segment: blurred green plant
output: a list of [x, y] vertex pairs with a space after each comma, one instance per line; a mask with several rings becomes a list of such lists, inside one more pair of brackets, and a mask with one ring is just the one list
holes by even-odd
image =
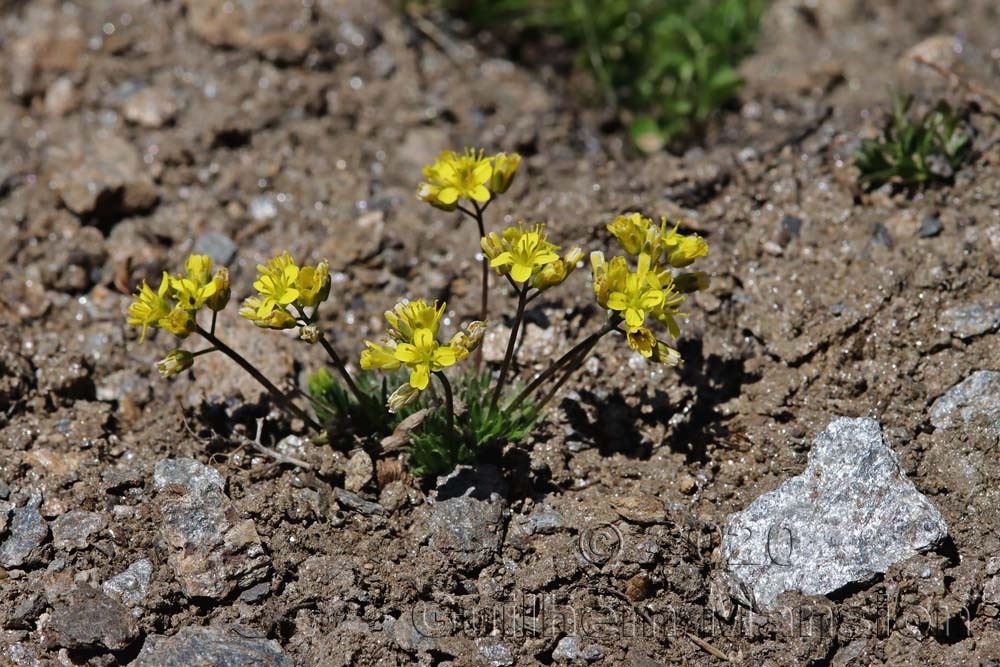
[[558, 34], [577, 52], [577, 61], [592, 72], [606, 99], [629, 128], [634, 145], [643, 152], [654, 152], [669, 144], [691, 138], [700, 132], [712, 114], [734, 98], [743, 83], [735, 67], [753, 48], [766, 0], [413, 0], [408, 4], [436, 7], [467, 20], [478, 29], [494, 29], [511, 26]]
[[867, 187], [879, 187], [887, 182], [909, 187], [920, 186], [933, 181], [951, 181], [956, 170], [970, 157], [972, 136], [961, 112], [952, 108], [947, 102], [941, 101], [919, 118], [912, 117], [913, 97], [893, 92], [891, 96], [892, 113], [885, 122], [880, 138], [864, 140], [855, 156], [855, 164], [860, 171], [859, 182]]

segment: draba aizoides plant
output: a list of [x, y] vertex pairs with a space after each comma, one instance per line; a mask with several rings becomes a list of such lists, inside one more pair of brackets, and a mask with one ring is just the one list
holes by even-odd
[[[472, 462], [508, 443], [517, 443], [531, 432], [543, 410], [605, 335], [620, 334], [630, 348], [652, 362], [677, 366], [681, 354], [655, 331], [658, 326], [672, 340], [679, 336], [680, 309], [689, 293], [709, 287], [706, 273], [684, 270], [709, 252], [707, 243], [696, 234], [684, 234], [663, 219], [658, 223], [636, 212], [618, 216], [606, 227], [624, 251], [607, 259], [599, 250], [590, 254], [594, 296], [605, 313], [602, 323], [532, 378], [521, 380], [517, 371], [518, 341], [529, 305], [545, 292], [562, 284], [583, 263], [584, 251], [575, 247], [565, 251], [549, 240], [546, 225], [521, 222], [498, 231], [487, 231], [485, 212], [495, 199], [507, 192], [522, 162], [517, 154], [485, 155], [484, 151], [467, 149], [462, 153], [447, 151], [424, 170], [417, 198], [438, 209], [462, 214], [475, 222], [482, 252], [480, 317], [447, 335], [447, 304], [423, 299], [402, 300], [385, 314], [386, 331], [379, 341], [367, 340], [359, 358], [362, 375], [354, 376], [319, 324], [320, 307], [331, 295], [328, 263], [299, 266], [286, 251], [257, 267], [256, 293], [243, 301], [239, 314], [262, 329], [298, 329], [298, 338], [325, 349], [340, 379], [323, 369], [311, 376], [306, 396], [315, 417], [279, 388], [244, 357], [225, 344], [216, 333], [217, 316], [230, 300], [229, 276], [225, 268], [214, 271], [208, 256], [190, 255], [183, 274], [164, 275], [156, 291], [143, 281], [129, 309], [129, 324], [142, 328], [140, 343], [150, 327], [163, 329], [182, 340], [195, 335], [208, 345], [198, 350], [175, 349], [156, 365], [165, 378], [191, 368], [198, 357], [215, 351], [225, 354], [268, 389], [282, 407], [318, 433], [331, 426], [330, 432], [377, 440], [389, 434], [406, 418], [407, 462], [416, 475], [441, 475], [459, 464]], [[515, 306], [502, 362], [495, 369], [482, 361], [481, 345], [489, 323], [491, 276], [507, 284]]]

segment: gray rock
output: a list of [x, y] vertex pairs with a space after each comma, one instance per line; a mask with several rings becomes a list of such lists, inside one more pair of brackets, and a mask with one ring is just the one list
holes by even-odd
[[153, 563], [148, 559], [142, 559], [130, 565], [126, 570], [104, 582], [102, 589], [106, 596], [117, 600], [125, 605], [134, 607], [140, 605], [145, 599], [148, 594], [153, 572]]
[[15, 507], [13, 504], [5, 500], [0, 500], [0, 537], [5, 533], [9, 523], [11, 510]]
[[45, 610], [48, 605], [45, 595], [41, 593], [33, 593], [24, 596], [19, 599], [10, 615], [4, 622], [3, 627], [7, 629], [29, 630], [33, 628], [33, 624]]
[[158, 193], [137, 150], [123, 138], [106, 133], [99, 133], [87, 139], [72, 141], [64, 145], [53, 145], [46, 155], [46, 167], [52, 188], [69, 210], [81, 216], [121, 216], [150, 210], [158, 202]]
[[939, 217], [935, 215], [927, 215], [922, 220], [918, 232], [919, 237], [930, 238], [937, 236], [942, 231], [943, 226]]
[[460, 568], [469, 571], [477, 570], [489, 563], [497, 552], [503, 531], [501, 524], [503, 513], [501, 504], [481, 501], [468, 495], [439, 502], [432, 506], [429, 524], [430, 544]]
[[514, 664], [514, 658], [511, 650], [509, 646], [495, 638], [481, 638], [476, 640], [476, 644], [483, 661], [491, 667], [507, 667]]
[[993, 331], [1000, 328], [1000, 302], [984, 302], [964, 305], [945, 310], [940, 317], [940, 325], [944, 330], [961, 339], [967, 339]]
[[161, 127], [171, 121], [175, 117], [177, 110], [173, 94], [166, 90], [155, 88], [142, 88], [130, 96], [125, 102], [123, 108], [123, 114], [126, 119], [143, 127], [153, 129]]
[[218, 472], [192, 459], [168, 459], [157, 463], [154, 470], [154, 483], [161, 520], [161, 536], [168, 548], [168, 562], [179, 582], [184, 593], [190, 597], [225, 598], [234, 590], [247, 588], [267, 577], [270, 563], [252, 520], [238, 521], [235, 509], [224, 492], [224, 480]]
[[356, 511], [367, 516], [380, 515], [385, 514], [385, 508], [378, 504], [364, 499], [358, 494], [339, 488], [334, 488], [334, 496], [337, 502], [346, 509]]
[[546, 503], [543, 503], [536, 506], [524, 522], [522, 527], [528, 534], [550, 534], [563, 527], [564, 521], [563, 515]]
[[947, 527], [937, 508], [906, 479], [895, 453], [887, 444], [877, 421], [865, 418], [835, 418], [815, 440], [804, 472], [754, 500], [744, 511], [729, 516], [721, 548], [729, 570], [751, 599], [743, 601], [757, 608], [769, 608], [777, 596], [786, 591], [800, 591], [807, 595], [827, 594], [850, 583], [863, 582], [895, 564], [928, 549], [947, 535]]
[[594, 661], [603, 657], [603, 652], [596, 645], [591, 645], [581, 646], [579, 638], [575, 636], [565, 636], [558, 643], [552, 654], [553, 659], [568, 662], [581, 660]]
[[994, 434], [1000, 434], [1000, 372], [985, 370], [975, 372], [967, 378], [950, 389], [933, 403], [930, 410], [930, 422], [937, 428], [943, 429], [962, 427], [968, 427], [983, 421]]
[[247, 638], [212, 627], [189, 627], [182, 628], [172, 637], [151, 635], [147, 640], [132, 667], [293, 667], [293, 662], [273, 640]]
[[190, 458], [162, 460], [155, 465], [153, 476], [154, 488], [158, 491], [162, 491], [169, 486], [175, 485], [185, 487], [190, 493], [202, 493], [212, 489], [223, 491], [225, 484], [225, 479], [218, 471]]
[[345, 473], [344, 488], [351, 492], [358, 492], [371, 481], [373, 474], [373, 465], [371, 457], [362, 449], [358, 449], [348, 459], [345, 466]]
[[237, 248], [233, 240], [228, 236], [222, 233], [215, 231], [207, 231], [199, 236], [196, 240], [193, 247], [193, 253], [209, 255], [216, 266], [228, 266], [236, 256]]
[[130, 645], [138, 636], [138, 629], [132, 616], [124, 606], [89, 586], [82, 586], [68, 596], [68, 600], [56, 604], [42, 632], [46, 646], [73, 649], [83, 649], [101, 647], [114, 651], [122, 650]]
[[58, 517], [52, 525], [53, 544], [56, 549], [67, 551], [82, 550], [89, 547], [93, 536], [103, 530], [107, 525], [103, 516], [97, 513], [75, 510]]
[[35, 565], [41, 563], [44, 553], [44, 545], [48, 535], [48, 527], [38, 509], [41, 503], [41, 496], [36, 496], [24, 507], [13, 510], [7, 536], [0, 546], [0, 567], [11, 569], [27, 565]]
[[438, 617], [434, 616], [440, 610], [426, 610], [421, 608], [411, 613], [403, 613], [399, 618], [391, 622], [388, 632], [399, 648], [408, 653], [414, 654], [427, 652], [437, 647], [438, 627]]

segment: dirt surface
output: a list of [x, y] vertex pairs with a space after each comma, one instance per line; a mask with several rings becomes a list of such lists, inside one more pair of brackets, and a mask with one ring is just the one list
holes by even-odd
[[[217, 636], [231, 656], [257, 655], [263, 664], [348, 665], [585, 663], [598, 665], [721, 664], [723, 655], [746, 665], [1000, 665], [1000, 433], [988, 427], [934, 428], [930, 404], [976, 370], [1000, 368], [994, 313], [1000, 306], [1000, 108], [973, 109], [976, 157], [950, 184], [915, 193], [858, 190], [850, 157], [886, 113], [886, 87], [899, 80], [931, 100], [947, 83], [901, 58], [912, 48], [986, 86], [999, 80], [998, 7], [989, 0], [774, 2], [758, 53], [743, 64], [742, 106], [717, 120], [701, 149], [636, 159], [602, 113], [581, 105], [564, 70], [513, 64], [493, 42], [398, 14], [393, 3], [347, 0], [98, 0], [77, 3], [0, 1], [0, 541], [0, 664], [182, 665], [180, 642]], [[200, 250], [230, 264], [235, 299], [246, 296], [257, 263], [285, 248], [301, 260], [329, 259], [336, 284], [325, 322], [338, 347], [354, 359], [364, 337], [381, 332], [381, 312], [402, 296], [447, 299], [453, 326], [477, 312], [476, 236], [467, 223], [415, 201], [419, 167], [441, 150], [466, 145], [521, 152], [527, 158], [510, 194], [488, 213], [492, 225], [517, 217], [550, 222], [556, 242], [608, 250], [607, 222], [620, 211], [679, 217], [709, 240], [713, 288], [692, 299], [679, 370], [651, 368], [618, 341], [601, 348], [561, 396], [533, 440], [488, 467], [442, 482], [377, 484], [368, 455], [285, 439], [281, 447], [315, 466], [315, 475], [259, 457], [245, 448], [257, 417], [269, 415], [263, 437], [270, 447], [296, 429], [224, 358], [202, 358], [192, 374], [167, 382], [151, 368], [172, 346], [163, 332], [142, 345], [123, 322], [131, 288]], [[951, 531], [945, 545], [829, 598], [786, 595], [784, 614], [731, 609], [717, 587], [724, 518], [803, 469], [811, 440], [837, 414], [878, 419], [910, 478], [939, 508]], [[521, 360], [546, 359], [600, 322], [584, 270], [531, 310]], [[239, 322], [232, 306], [220, 323], [220, 334], [277, 379], [298, 383], [323, 359], [296, 339]], [[204, 543], [183, 542], [194, 511]], [[959, 314], [971, 307], [985, 325]]]

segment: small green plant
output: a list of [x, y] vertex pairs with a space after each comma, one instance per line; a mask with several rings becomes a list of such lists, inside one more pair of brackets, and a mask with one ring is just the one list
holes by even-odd
[[[679, 335], [680, 308], [689, 293], [708, 288], [708, 277], [702, 272], [680, 271], [708, 253], [708, 245], [700, 236], [679, 233], [678, 227], [634, 213], [617, 216], [607, 227], [625, 252], [606, 261], [602, 252], [591, 253], [593, 295], [606, 314], [600, 326], [577, 342], [530, 381], [520, 382], [517, 371], [518, 344], [528, 308], [539, 296], [563, 284], [586, 256], [579, 247], [564, 252], [549, 240], [545, 225], [520, 222], [497, 232], [486, 232], [485, 214], [490, 204], [508, 190], [520, 166], [520, 156], [467, 150], [463, 153], [446, 151], [424, 169], [417, 197], [439, 210], [459, 213], [474, 221], [483, 253], [480, 317], [445, 338], [447, 304], [404, 299], [385, 312], [386, 332], [378, 341], [366, 340], [360, 359], [361, 370], [381, 372], [353, 375], [320, 326], [320, 310], [331, 295], [328, 262], [299, 266], [286, 251], [258, 266], [253, 295], [243, 301], [239, 315], [263, 330], [297, 330], [298, 338], [325, 350], [337, 375], [322, 369], [309, 378], [307, 398], [315, 418], [244, 357], [224, 343], [216, 333], [217, 315], [229, 303], [229, 278], [225, 268], [213, 273], [209, 257], [191, 254], [181, 275], [164, 274], [157, 290], [143, 282], [129, 308], [128, 323], [142, 328], [142, 339], [150, 328], [164, 330], [183, 340], [194, 334], [210, 345], [198, 350], [174, 349], [156, 366], [168, 378], [193, 367], [198, 356], [221, 351], [270, 391], [283, 408], [313, 430], [352, 444], [356, 438], [378, 442], [387, 435], [405, 433], [409, 468], [417, 475], [439, 475], [462, 463], [471, 463], [527, 437], [551, 400], [607, 334], [617, 334], [648, 361], [670, 365], [680, 364], [680, 353], [656, 336], [656, 324], [674, 339]], [[502, 362], [495, 370], [484, 363], [480, 348], [489, 322], [490, 275], [508, 286], [506, 294], [516, 302]]]
[[419, 4], [430, 4], [466, 19], [478, 28], [499, 30], [511, 25], [561, 36], [577, 54], [577, 63], [591, 72], [607, 103], [613, 107], [628, 126], [635, 146], [647, 153], [696, 135], [714, 112], [733, 100], [743, 82], [735, 67], [752, 49], [767, 0], [433, 0]]
[[891, 97], [892, 113], [887, 119], [879, 139], [864, 139], [855, 157], [855, 164], [860, 171], [859, 181], [866, 186], [877, 187], [889, 182], [911, 188], [934, 181], [951, 181], [956, 170], [969, 158], [972, 137], [961, 114], [943, 100], [918, 119], [911, 116], [913, 97], [893, 93]]

